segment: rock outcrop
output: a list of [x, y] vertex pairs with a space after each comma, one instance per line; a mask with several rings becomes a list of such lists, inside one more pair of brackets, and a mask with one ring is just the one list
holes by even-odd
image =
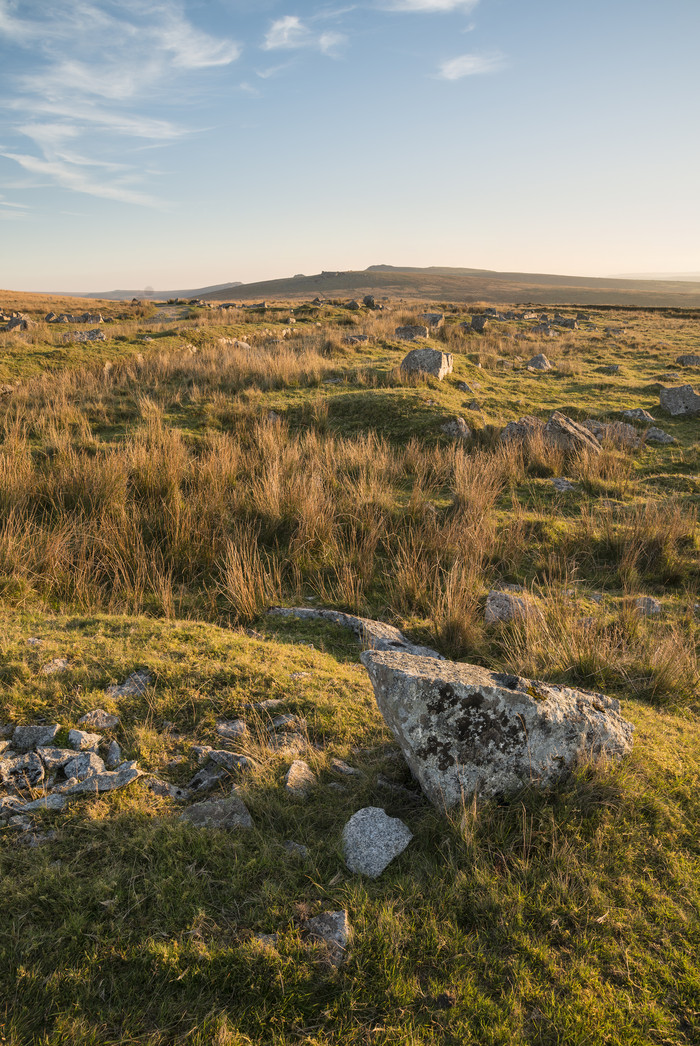
[[380, 711], [397, 740], [412, 771], [431, 802], [439, 808], [451, 808], [473, 794], [492, 796], [507, 793], [527, 785], [548, 785], [564, 775], [583, 757], [620, 756], [631, 750], [632, 726], [619, 715], [619, 703], [606, 696], [492, 672], [478, 666], [422, 658], [400, 653], [368, 651], [360, 655], [369, 673]]

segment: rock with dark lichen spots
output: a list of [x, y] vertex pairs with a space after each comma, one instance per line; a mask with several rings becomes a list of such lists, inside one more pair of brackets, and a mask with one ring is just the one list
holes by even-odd
[[567, 773], [582, 758], [604, 756], [619, 757], [631, 750], [633, 727], [620, 716], [618, 702], [603, 695], [492, 672], [479, 666], [435, 660], [397, 653], [366, 651], [360, 656], [368, 670], [379, 709], [396, 738], [411, 769], [429, 799], [438, 808], [451, 808], [475, 793], [481, 796], [503, 795], [528, 785], [549, 785]]

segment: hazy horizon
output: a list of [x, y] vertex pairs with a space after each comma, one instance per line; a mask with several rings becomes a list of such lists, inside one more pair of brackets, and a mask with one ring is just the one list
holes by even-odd
[[664, 7], [630, 0], [563, 5], [557, 0], [366, 0], [335, 5], [309, 0], [290, 5], [279, 0], [159, 0], [147, 5], [129, 0], [0, 0], [0, 286], [23, 290], [96, 291], [131, 287], [194, 288], [236, 281], [247, 283], [325, 269], [358, 270], [383, 259], [414, 264], [581, 276], [654, 279], [696, 274], [700, 225], [696, 183], [700, 146], [691, 129], [700, 80], [694, 45], [700, 34], [700, 5], [693, 0], [670, 0]]

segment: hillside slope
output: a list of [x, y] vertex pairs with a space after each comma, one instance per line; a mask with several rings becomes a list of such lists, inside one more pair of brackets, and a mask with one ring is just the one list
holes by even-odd
[[378, 297], [409, 298], [463, 302], [489, 301], [552, 304], [576, 303], [583, 305], [604, 304], [630, 306], [653, 306], [700, 307], [700, 284], [684, 282], [630, 280], [520, 273], [502, 273], [485, 270], [439, 268], [393, 268], [389, 266], [374, 266], [364, 271], [332, 272], [246, 284], [199, 295], [214, 300], [252, 301], [267, 298], [286, 299], [374, 295]]

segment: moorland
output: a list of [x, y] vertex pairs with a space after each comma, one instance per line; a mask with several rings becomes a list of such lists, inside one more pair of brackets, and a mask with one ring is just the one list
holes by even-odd
[[[676, 361], [700, 350], [700, 311], [590, 307], [575, 329], [555, 325], [547, 335], [514, 304], [495, 299], [514, 319], [492, 319], [481, 335], [462, 326], [491, 304], [429, 299], [349, 309], [347, 300], [274, 300], [265, 306], [69, 300], [1, 292], [0, 309], [26, 314], [29, 328], [0, 334], [0, 724], [60, 723], [59, 743], [92, 708], [115, 714], [119, 725], [106, 734], [150, 776], [186, 788], [200, 765], [195, 746], [220, 745], [216, 722], [242, 718], [247, 731], [233, 747], [251, 763], [212, 784], [212, 796], [238, 788], [254, 823], [248, 831], [205, 830], [180, 819], [182, 801], [149, 788], [146, 777], [112, 793], [77, 797], [61, 811], [35, 811], [22, 825], [0, 820], [0, 1042], [16, 1044], [385, 1044], [693, 1044], [700, 1038], [700, 783], [699, 572], [700, 436], [697, 416], [670, 416], [660, 407], [659, 388], [697, 382], [699, 372]], [[382, 720], [353, 638], [333, 624], [269, 616], [273, 605], [335, 608], [388, 622], [450, 658], [616, 696], [636, 730], [632, 754], [617, 764], [589, 761], [558, 786], [468, 803], [446, 816], [425, 802]], [[413, 842], [375, 882], [351, 873], [341, 860], [340, 835], [350, 815], [363, 806], [379, 806], [411, 827]], [[538, 436], [505, 443], [499, 437], [507, 424], [529, 414], [545, 421], [553, 411], [602, 424], [600, 453], [568, 452]], [[302, 723], [315, 786], [302, 800], [284, 788], [289, 755], [268, 746], [269, 700]], [[394, 332], [428, 311], [445, 316], [426, 344], [453, 355], [454, 370], [442, 380], [407, 375], [399, 366], [409, 348]], [[309, 920], [326, 910], [346, 910], [354, 933], [346, 961], [336, 966], [305, 931]], [[485, 596], [499, 585], [518, 586], [540, 613], [487, 625]], [[76, 342], [74, 323], [45, 323], [44, 315], [99, 310], [103, 340]], [[149, 684], [122, 697], [106, 691], [141, 669]], [[641, 407], [674, 442], [651, 443], [648, 422], [624, 416]], [[442, 426], [464, 418], [469, 437], [455, 440]], [[526, 365], [541, 352], [555, 365], [543, 372]]]

